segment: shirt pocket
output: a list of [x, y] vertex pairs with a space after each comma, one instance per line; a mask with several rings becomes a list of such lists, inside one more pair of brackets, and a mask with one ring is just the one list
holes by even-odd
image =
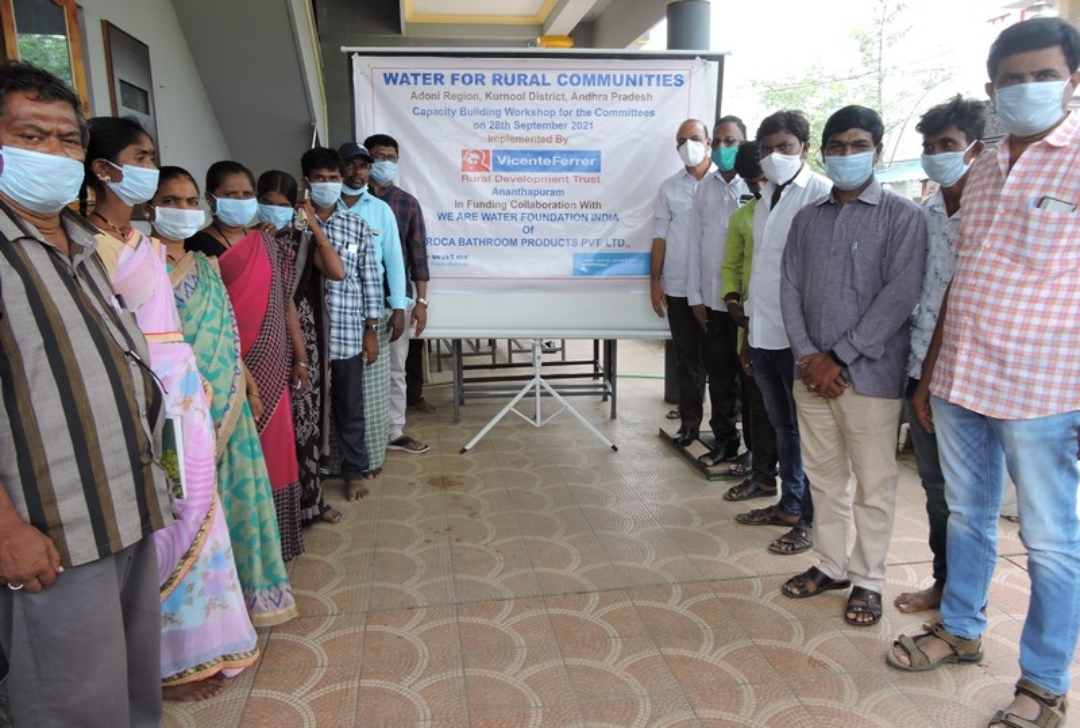
[[1017, 263], [1032, 270], [1051, 272], [1058, 272], [1080, 268], [1080, 212], [1065, 212], [1049, 211], [1037, 208], [1024, 208], [1017, 226], [1008, 237], [1009, 244], [1002, 254]]
[[850, 244], [851, 276], [850, 283], [861, 311], [865, 309], [881, 289], [884, 281], [884, 242], [881, 235], [865, 234], [859, 236]]

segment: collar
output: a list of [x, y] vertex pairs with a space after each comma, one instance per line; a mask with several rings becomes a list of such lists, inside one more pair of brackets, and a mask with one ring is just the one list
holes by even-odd
[[[884, 193], [883, 189], [874, 174], [870, 182], [854, 200], [875, 206], [879, 204]], [[835, 187], [833, 187], [827, 196], [814, 203], [819, 206], [829, 203], [838, 205], [841, 204], [835, 197]]]
[[[1070, 111], [1064, 120], [1044, 138], [1030, 145], [1032, 147], [1043, 144], [1060, 148], [1066, 147], [1074, 143], [1080, 135], [1080, 117], [1074, 112]], [[1007, 167], [1012, 138], [1010, 134], [997, 146], [997, 155], [999, 160], [1004, 160], [1005, 168]]]
[[[95, 235], [97, 231], [89, 222], [67, 207], [60, 211], [60, 221], [68, 237], [72, 262], [78, 264], [94, 253], [97, 247]], [[30, 237], [42, 243], [48, 245], [40, 232], [33, 224], [15, 215], [13, 211], [5, 205], [0, 208], [0, 214], [6, 223], [4, 227], [16, 234], [6, 236], [10, 239], [26, 238]]]
[[[719, 171], [714, 162], [713, 164], [711, 161], [708, 169], [701, 179], [703, 180], [713, 173]], [[685, 177], [690, 179], [697, 183], [698, 181], [687, 169], [684, 164], [682, 168], [682, 172]]]

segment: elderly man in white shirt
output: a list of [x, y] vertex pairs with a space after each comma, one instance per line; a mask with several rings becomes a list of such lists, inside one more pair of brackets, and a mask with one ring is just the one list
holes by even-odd
[[729, 220], [740, 204], [751, 197], [747, 184], [735, 173], [734, 164], [737, 149], [746, 139], [746, 125], [736, 116], [726, 116], [718, 120], [713, 130], [711, 159], [717, 167], [697, 185], [694, 198], [695, 244], [688, 255], [687, 292], [688, 303], [703, 332], [703, 358], [711, 409], [710, 428], [714, 436], [714, 446], [699, 460], [711, 467], [735, 460], [739, 453], [740, 437], [736, 424], [739, 384], [738, 330], [721, 298], [721, 274]]
[[810, 123], [800, 111], [779, 111], [763, 120], [757, 132], [762, 168], [768, 180], [755, 209], [753, 226], [754, 240], [750, 282], [745, 310], [749, 318], [748, 340], [755, 379], [762, 394], [770, 421], [776, 432], [781, 485], [781, 499], [777, 504], [738, 515], [735, 520], [746, 525], [768, 525], [789, 526], [790, 530], [770, 544], [769, 551], [786, 555], [805, 552], [812, 547], [813, 505], [803, 469], [793, 396], [794, 360], [782, 317], [780, 301], [781, 262], [792, 220], [801, 208], [826, 196], [833, 185], [828, 179], [811, 171], [805, 162], [809, 149]]
[[654, 311], [661, 317], [667, 315], [671, 332], [677, 372], [681, 426], [673, 441], [684, 448], [698, 438], [702, 414], [703, 387], [702, 348], [704, 333], [688, 305], [688, 257], [695, 244], [694, 232], [696, 225], [693, 200], [697, 184], [715, 168], [709, 155], [709, 133], [705, 123], [696, 119], [688, 119], [679, 126], [676, 137], [676, 149], [685, 167], [661, 184], [656, 211], [650, 263], [651, 298]]

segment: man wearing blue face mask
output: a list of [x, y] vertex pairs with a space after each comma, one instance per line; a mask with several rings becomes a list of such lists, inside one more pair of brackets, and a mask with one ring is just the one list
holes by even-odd
[[1021, 535], [1028, 552], [1031, 599], [1020, 642], [1020, 678], [1011, 704], [992, 718], [990, 726], [1064, 726], [1073, 656], [1080, 631], [1080, 519], [1077, 512], [1080, 466], [1077, 460], [1077, 435], [1080, 428], [1080, 370], [1075, 361], [1080, 338], [1080, 120], [1067, 106], [1080, 81], [1080, 31], [1062, 19], [1048, 18], [1020, 22], [1003, 30], [989, 50], [987, 87], [999, 120], [1009, 134], [994, 151], [974, 162], [966, 181], [956, 269], [944, 301], [912, 405], [923, 426], [936, 432], [946, 484], [949, 571], [941, 603], [941, 622], [922, 635], [902, 636], [886, 657], [890, 665], [902, 670], [925, 671], [946, 663], [979, 662], [990, 579], [995, 567], [997, 528], [1006, 466], [1017, 488]]
[[[94, 229], [65, 207], [77, 197], [87, 135], [78, 97], [60, 80], [29, 65], [0, 64], [0, 371], [4, 403], [0, 410], [0, 649], [11, 669], [7, 686], [15, 726], [114, 728], [149, 728], [160, 725], [162, 703], [160, 660], [161, 626], [154, 532], [173, 524], [169, 491], [159, 465], [163, 399], [149, 368], [147, 343], [112, 286], [95, 248]], [[143, 195], [129, 180], [124, 194]]]
[[781, 306], [784, 324], [792, 348], [798, 378], [793, 389], [801, 440], [802, 462], [811, 489], [815, 516], [814, 551], [819, 564], [788, 580], [782, 588], [786, 597], [803, 598], [851, 586], [844, 617], [852, 626], [870, 626], [881, 620], [887, 555], [893, 527], [898, 476], [895, 449], [909, 345], [908, 318], [918, 299], [927, 245], [927, 223], [917, 205], [880, 187], [873, 172], [882, 148], [883, 124], [877, 112], [861, 106], [847, 106], [832, 114], [821, 133], [825, 168], [834, 185], [828, 196], [803, 208], [793, 219], [782, 261]]
[[359, 215], [367, 221], [373, 232], [373, 241], [382, 274], [386, 303], [386, 323], [380, 333], [381, 347], [388, 355], [365, 373], [366, 414], [368, 421], [368, 448], [371, 455], [371, 478], [379, 474], [387, 448], [415, 454], [424, 452], [431, 448], [399, 431], [394, 432], [391, 416], [391, 380], [390, 345], [402, 337], [406, 325], [405, 314], [408, 303], [404, 258], [397, 219], [391, 207], [372, 193], [369, 182], [373, 161], [370, 151], [354, 142], [347, 142], [338, 149], [345, 166], [344, 180], [339, 207]]
[[911, 351], [907, 363], [908, 380], [905, 392], [905, 400], [920, 480], [926, 493], [930, 548], [933, 554], [933, 585], [924, 590], [899, 594], [894, 603], [901, 612], [918, 612], [939, 606], [947, 574], [946, 551], [946, 530], [949, 513], [944, 491], [945, 487], [935, 436], [920, 425], [911, 406], [911, 398], [918, 384], [923, 361], [938, 318], [941, 303], [954, 271], [956, 260], [956, 243], [961, 221], [961, 197], [972, 161], [978, 158], [984, 147], [982, 140], [986, 124], [986, 108], [982, 101], [956, 96], [945, 103], [933, 107], [922, 116], [915, 130], [923, 135], [922, 166], [929, 179], [940, 187], [921, 206], [927, 218], [929, 240], [925, 270], [919, 302], [911, 320]]

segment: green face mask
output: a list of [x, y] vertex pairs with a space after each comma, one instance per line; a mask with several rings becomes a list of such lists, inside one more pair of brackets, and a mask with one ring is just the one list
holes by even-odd
[[737, 146], [720, 147], [713, 150], [711, 154], [712, 161], [715, 163], [721, 172], [728, 172], [734, 169], [735, 158], [738, 150]]

